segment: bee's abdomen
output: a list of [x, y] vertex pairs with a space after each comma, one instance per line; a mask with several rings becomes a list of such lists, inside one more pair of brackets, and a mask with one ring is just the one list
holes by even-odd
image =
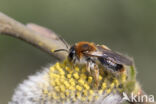
[[122, 64], [118, 64], [114, 62], [113, 62], [110, 60], [100, 57], [98, 59], [102, 65], [106, 68], [111, 69], [114, 71], [121, 71], [123, 69], [123, 65]]

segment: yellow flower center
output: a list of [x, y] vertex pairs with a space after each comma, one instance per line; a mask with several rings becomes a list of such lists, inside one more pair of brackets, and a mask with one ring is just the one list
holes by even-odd
[[127, 81], [126, 76], [128, 76], [124, 73], [120, 73], [120, 75], [116, 75], [103, 68], [100, 68], [99, 82], [99, 86], [97, 88], [94, 77], [89, 74], [86, 70], [84, 66], [78, 67], [80, 66], [74, 66], [76, 67], [71, 66], [67, 60], [63, 61], [65, 62], [58, 62], [54, 65], [51, 66], [49, 72], [49, 80], [50, 86], [43, 89], [45, 95], [49, 97], [48, 98], [55, 100], [56, 100], [61, 103], [68, 101], [70, 101], [74, 102], [78, 100], [79, 101], [93, 101], [95, 100], [101, 95], [105, 96], [111, 93], [114, 93], [119, 92], [123, 90], [123, 84]]

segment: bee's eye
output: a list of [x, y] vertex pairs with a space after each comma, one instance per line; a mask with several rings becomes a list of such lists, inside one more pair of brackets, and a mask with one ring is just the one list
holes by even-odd
[[91, 47], [87, 44], [83, 44], [82, 47], [83, 51], [88, 51], [90, 48]]
[[72, 59], [75, 53], [75, 51], [71, 51], [69, 54], [69, 57]]
[[81, 52], [87, 52], [87, 53], [94, 50], [94, 47], [88, 44], [83, 44], [81, 47]]

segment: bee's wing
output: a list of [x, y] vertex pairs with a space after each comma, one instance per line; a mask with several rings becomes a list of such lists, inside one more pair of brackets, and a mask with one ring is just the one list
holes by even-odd
[[122, 64], [129, 65], [129, 66], [133, 65], [133, 64], [132, 60], [128, 58], [125, 56], [121, 55], [118, 53], [114, 52], [110, 50], [108, 50], [98, 46], [98, 48], [97, 46], [98, 50], [90, 53], [85, 53], [91, 56], [103, 58], [107, 60], [112, 60], [110, 61], [114, 62], [118, 64]]

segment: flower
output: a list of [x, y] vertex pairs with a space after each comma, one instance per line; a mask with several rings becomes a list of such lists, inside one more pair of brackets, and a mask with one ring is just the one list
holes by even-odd
[[[62, 62], [57, 62], [56, 64], [52, 65], [48, 68], [46, 68], [41, 72], [29, 77], [29, 79], [24, 81], [23, 83], [19, 85], [14, 94], [12, 100], [9, 104], [111, 104], [109, 103], [117, 104], [122, 101], [122, 98], [121, 93], [124, 92], [130, 92], [135, 91], [135, 72], [133, 67], [131, 66], [125, 66], [126, 70], [122, 73], [118, 73], [107, 70], [102, 67], [100, 67], [99, 83], [98, 87], [93, 76], [89, 74], [86, 70], [85, 66], [81, 66], [77, 65], [73, 67], [68, 61], [69, 60], [65, 60]], [[127, 85], [131, 85], [131, 88], [128, 88]]]

